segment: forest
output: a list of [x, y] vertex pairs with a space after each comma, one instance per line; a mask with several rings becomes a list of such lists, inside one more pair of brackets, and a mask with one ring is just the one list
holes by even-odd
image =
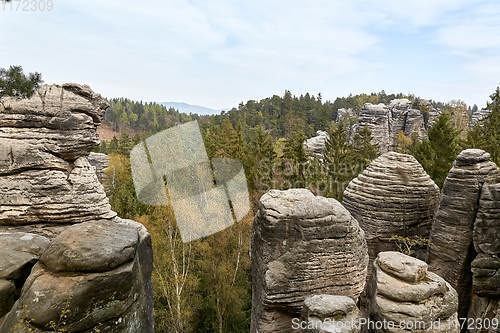
[[[112, 208], [122, 217], [134, 219], [144, 224], [152, 234], [154, 252], [155, 324], [157, 332], [243, 332], [249, 330], [251, 305], [251, 286], [249, 248], [251, 227], [254, 212], [260, 196], [271, 188], [282, 189], [304, 186], [317, 194], [342, 200], [342, 194], [349, 181], [358, 175], [378, 154], [378, 147], [371, 143], [371, 132], [362, 127], [350, 141], [349, 134], [352, 119], [347, 118], [335, 124], [338, 108], [360, 109], [364, 103], [386, 103], [395, 98], [408, 98], [418, 106], [420, 99], [412, 95], [378, 93], [355, 95], [339, 98], [332, 102], [322, 100], [321, 94], [294, 96], [286, 90], [283, 96], [274, 96], [257, 101], [249, 101], [219, 115], [209, 116], [187, 115], [154, 103], [137, 102], [126, 99], [112, 99], [104, 121], [121, 135], [103, 142], [96, 151], [109, 154], [110, 160], [105, 186], [109, 191]], [[171, 207], [155, 207], [142, 205], [135, 196], [128, 156], [133, 146], [153, 133], [192, 120], [198, 120], [209, 157], [226, 157], [240, 160], [244, 167], [251, 196], [252, 212], [234, 226], [204, 239], [183, 244], [175, 226], [175, 218]], [[431, 106], [443, 110], [423, 140], [399, 135], [397, 150], [414, 156], [440, 188], [455, 158], [462, 149], [471, 147], [484, 149], [492, 154], [492, 160], [500, 164], [500, 91], [498, 87], [488, 102], [489, 115], [473, 127], [469, 127], [471, 107], [460, 101], [447, 103], [431, 102]], [[316, 130], [327, 130], [329, 137], [322, 158], [310, 159], [302, 144], [306, 138], [313, 136]]]

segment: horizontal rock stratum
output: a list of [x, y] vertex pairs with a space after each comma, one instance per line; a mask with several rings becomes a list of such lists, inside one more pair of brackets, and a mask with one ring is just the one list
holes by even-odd
[[348, 296], [356, 301], [364, 288], [368, 259], [367, 248], [364, 233], [350, 213], [335, 199], [315, 196], [307, 189], [292, 189], [284, 191], [271, 190], [261, 197], [253, 225], [251, 245], [252, 269], [252, 307], [251, 332], [291, 332], [292, 318], [300, 316], [304, 299], [313, 294], [324, 294]]
[[121, 219], [112, 211], [103, 188], [88, 160], [89, 153], [100, 142], [96, 131], [107, 107], [106, 101], [87, 86], [75, 84], [44, 85], [29, 99], [4, 98], [0, 100], [0, 191], [2, 195], [0, 205], [0, 333], [22, 332], [27, 331], [149, 333], [154, 331], [153, 317], [152, 254], [151, 238], [145, 227], [134, 221]]
[[[394, 152], [388, 152], [375, 159], [365, 170], [349, 183], [345, 191], [343, 204], [357, 220], [365, 232], [369, 250], [370, 261], [373, 261], [379, 252], [397, 250], [396, 240], [391, 239], [396, 236], [412, 238], [419, 237], [427, 239], [430, 232], [435, 210], [439, 201], [439, 189], [422, 167], [413, 156]], [[424, 248], [415, 254], [424, 259], [426, 248], [424, 243]]]

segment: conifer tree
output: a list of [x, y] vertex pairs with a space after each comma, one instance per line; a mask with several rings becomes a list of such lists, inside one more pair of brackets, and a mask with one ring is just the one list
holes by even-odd
[[455, 128], [452, 123], [452, 119], [450, 113], [443, 113], [438, 117], [433, 125], [428, 132], [428, 138], [424, 138], [421, 142], [415, 141], [411, 150], [413, 155], [422, 165], [426, 171], [438, 186], [442, 187], [445, 179], [456, 157], [460, 150], [460, 142], [459, 137], [460, 131]]
[[490, 96], [491, 102], [487, 103], [486, 109], [490, 110], [489, 114], [477, 124], [474, 127], [468, 134], [467, 142], [470, 147], [483, 149], [491, 154], [491, 158], [496, 164], [500, 166], [500, 87], [497, 87], [496, 91]]
[[32, 96], [35, 91], [43, 81], [40, 73], [34, 73], [24, 74], [21, 66], [10, 66], [9, 69], [0, 68], [0, 98], [6, 96], [16, 97], [23, 98], [28, 98]]

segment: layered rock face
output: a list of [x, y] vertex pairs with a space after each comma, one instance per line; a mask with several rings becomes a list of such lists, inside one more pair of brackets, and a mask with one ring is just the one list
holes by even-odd
[[96, 130], [107, 106], [104, 100], [85, 86], [68, 84], [61, 86], [44, 86], [30, 99], [5, 98], [0, 105], [0, 191], [2, 195], [2, 205], [0, 205], [0, 225], [18, 225], [44, 222], [51, 223], [73, 223], [102, 218], [111, 219], [117, 214], [112, 212], [105, 193], [87, 159], [89, 153], [99, 142]]
[[429, 102], [427, 106], [429, 111], [425, 112], [412, 108], [412, 103], [407, 99], [397, 99], [391, 101], [389, 105], [381, 104], [376, 105], [369, 103], [365, 103], [359, 114], [358, 127], [366, 126], [372, 131], [372, 143], [378, 144], [381, 153], [396, 149], [396, 138], [399, 132], [403, 132], [406, 136], [421, 139], [427, 135], [427, 131], [430, 127], [435, 119], [440, 113], [437, 109], [433, 109]]
[[[469, 305], [472, 281], [471, 264], [476, 255], [473, 244], [473, 231], [479, 204], [482, 186], [486, 178], [500, 174], [498, 168], [490, 159], [490, 154], [478, 149], [468, 149], [461, 152], [458, 156], [444, 183], [437, 213], [432, 227], [428, 257], [429, 269], [441, 276], [457, 290], [460, 302], [459, 309], [460, 318], [466, 316]], [[478, 239], [482, 237], [488, 239], [490, 231], [478, 226]], [[479, 222], [479, 226], [492, 223], [490, 222]]]
[[325, 150], [326, 142], [328, 138], [328, 133], [325, 131], [320, 131], [320, 130], [316, 133], [317, 135], [308, 139], [304, 141], [304, 148], [308, 154], [314, 157], [316, 157], [321, 158], [324, 150]]
[[307, 297], [304, 301], [304, 305], [302, 313], [301, 331], [305, 333], [356, 333], [361, 332], [360, 317], [360, 313], [354, 302], [351, 298], [346, 296], [324, 295], [315, 295]]
[[487, 117], [491, 111], [487, 109], [479, 109], [476, 111], [471, 113], [470, 122], [469, 124], [471, 128], [472, 127], [479, 123], [480, 123], [480, 121]]
[[0, 212], [0, 332], [28, 331], [101, 332], [153, 332], [153, 298], [151, 277], [152, 265], [152, 252], [150, 235], [142, 225], [133, 221], [119, 219], [112, 210], [101, 184], [88, 160], [89, 153], [99, 142], [96, 131], [107, 105], [105, 101], [86, 86], [66, 84], [61, 86], [42, 86], [32, 98], [24, 100], [9, 98], [2, 99], [0, 105], [0, 189], [2, 196]]
[[369, 289], [370, 314], [373, 321], [392, 323], [393, 327], [388, 326], [381, 328], [374, 327], [373, 332], [452, 332], [460, 333], [460, 327], [457, 317], [458, 298], [457, 293], [449, 283], [439, 276], [429, 271], [425, 262], [398, 252], [380, 252], [373, 264], [373, 274], [370, 281]]
[[304, 299], [313, 294], [324, 294], [348, 296], [356, 301], [364, 288], [368, 258], [364, 233], [350, 213], [336, 200], [313, 195], [310, 191], [303, 189], [293, 189], [285, 191], [271, 190], [262, 196], [259, 203], [259, 208], [254, 221], [251, 240], [252, 304], [251, 332], [286, 332], [292, 330], [292, 319], [300, 317]]
[[[487, 179], [481, 190], [481, 194], [480, 198], [478, 211], [474, 226], [473, 235], [474, 248], [478, 254], [471, 264], [471, 268], [473, 276], [472, 283], [473, 293], [469, 314], [469, 318], [488, 318], [491, 322], [495, 317], [500, 323], [500, 177], [495, 177]], [[493, 328], [486, 330], [484, 332], [494, 332]]]
[[95, 168], [95, 172], [98, 178], [99, 182], [103, 183], [103, 181], [105, 177], [105, 170], [108, 168], [109, 164], [109, 158], [106, 154], [91, 152], [88, 158], [89, 163]]
[[[391, 238], [395, 236], [414, 238], [416, 235], [426, 239], [429, 235], [436, 207], [439, 201], [439, 188], [426, 173], [422, 167], [413, 156], [394, 152], [388, 152], [375, 159], [364, 171], [351, 181], [344, 192], [343, 204], [351, 213], [354, 218], [358, 221], [366, 236], [371, 261], [373, 261], [379, 252], [397, 250], [397, 245]], [[416, 255], [425, 258], [426, 248], [417, 251]]]

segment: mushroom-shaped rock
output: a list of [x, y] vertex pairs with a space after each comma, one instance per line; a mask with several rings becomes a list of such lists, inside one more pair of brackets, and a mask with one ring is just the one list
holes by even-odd
[[[481, 188], [486, 179], [499, 174], [498, 168], [490, 159], [490, 154], [482, 150], [476, 149], [468, 149], [461, 152], [458, 156], [444, 183], [438, 209], [432, 227], [428, 256], [429, 269], [442, 277], [447, 281], [457, 290], [459, 297], [459, 317], [466, 317], [469, 306], [472, 282], [471, 263], [475, 255], [473, 244], [473, 229], [480, 200]], [[492, 223], [485, 220], [479, 223], [480, 227], [485, 223]]]
[[314, 195], [306, 189], [292, 189], [285, 191], [271, 190], [261, 197], [258, 210], [253, 224], [251, 250], [251, 270], [253, 283], [251, 332], [261, 332], [290, 331], [293, 317], [299, 317], [304, 299], [311, 294], [328, 294], [348, 296], [356, 301], [364, 288], [368, 258], [364, 233], [350, 213], [337, 200]]
[[373, 264], [373, 272], [369, 286], [369, 307], [371, 318], [374, 322], [386, 322], [386, 326], [378, 330], [376, 326], [374, 332], [402, 332], [406, 331], [421, 332], [460, 332], [460, 327], [457, 317], [458, 300], [456, 291], [444, 279], [429, 271], [426, 263], [418, 259], [396, 252], [380, 252]]
[[[375, 159], [360, 175], [350, 182], [344, 193], [343, 205], [350, 211], [365, 232], [371, 262], [379, 252], [397, 250], [397, 244], [391, 238], [396, 236], [413, 238], [417, 236], [426, 239], [429, 235], [435, 209], [439, 200], [439, 189], [415, 158], [409, 155], [392, 152], [388, 152]], [[421, 258], [425, 257], [426, 247], [416, 254]]]
[[304, 305], [302, 313], [302, 320], [299, 324], [303, 327], [302, 332], [313, 333], [354, 333], [361, 332], [360, 317], [360, 313], [354, 302], [350, 297], [333, 295], [315, 295], [307, 297], [304, 301]]

